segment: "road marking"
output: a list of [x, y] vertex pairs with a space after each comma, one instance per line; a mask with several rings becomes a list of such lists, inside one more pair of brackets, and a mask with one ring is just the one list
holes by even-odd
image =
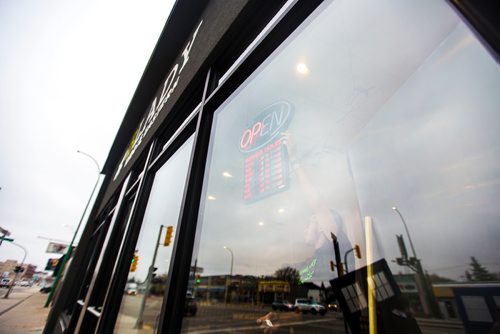
[[[236, 331], [257, 329], [256, 328], [260, 325], [255, 324], [257, 325], [252, 326], [238, 327], [225, 328], [201, 330], [190, 330], [189, 332], [192, 334], [200, 334], [217, 333], [226, 332], [231, 333]], [[299, 321], [295, 322], [285, 323], [280, 323], [279, 325], [280, 327], [287, 326], [305, 325], [306, 324], [319, 323], [331, 321], [334, 319], [319, 319], [317, 320]]]

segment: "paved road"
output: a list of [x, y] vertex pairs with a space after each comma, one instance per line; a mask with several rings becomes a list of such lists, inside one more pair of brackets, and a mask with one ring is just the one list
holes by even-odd
[[[198, 308], [197, 316], [185, 316], [183, 326], [184, 331], [194, 334], [227, 333], [262, 333], [267, 326], [262, 326], [257, 323], [257, 319], [271, 312], [270, 307], [215, 304], [207, 305], [201, 304]], [[345, 333], [343, 320], [341, 313], [329, 312], [324, 316], [291, 312], [275, 312], [271, 321], [273, 330], [268, 333], [318, 334], [329, 333]], [[125, 296], [123, 306], [121, 310], [120, 329], [132, 328], [136, 321], [142, 295], [135, 296]], [[439, 321], [429, 322], [424, 321], [419, 324], [423, 334], [464, 334], [463, 328], [457, 326], [450, 326]], [[153, 298], [148, 301], [144, 318], [145, 328], [154, 328], [161, 308], [161, 298]]]

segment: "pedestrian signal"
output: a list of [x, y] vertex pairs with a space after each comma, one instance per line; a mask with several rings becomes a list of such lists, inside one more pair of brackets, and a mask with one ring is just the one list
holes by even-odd
[[171, 241], [173, 233], [173, 226], [168, 226], [167, 228], [165, 237], [164, 242], [164, 246], [169, 246], [171, 243]]

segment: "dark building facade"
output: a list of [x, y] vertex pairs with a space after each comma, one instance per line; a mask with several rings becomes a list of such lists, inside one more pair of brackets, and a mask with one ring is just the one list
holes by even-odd
[[[430, 325], [447, 334], [450, 327], [429, 281], [429, 273], [457, 282], [477, 278], [499, 280], [500, 205], [500, 93], [498, 5], [491, 1], [412, 1], [220, 0], [192, 1], [177, 0], [130, 103], [103, 170], [105, 179], [52, 306], [44, 333], [216, 333], [220, 332], [369, 333], [425, 333]], [[479, 295], [462, 297], [458, 304], [480, 324], [472, 327], [486, 333], [494, 324], [494, 309], [500, 305], [500, 296], [486, 299]], [[300, 295], [300, 312], [272, 312], [271, 299], [289, 298]], [[319, 312], [323, 306], [338, 303], [346, 321], [340, 320], [333, 311]], [[406, 284], [400, 277], [412, 283], [410, 303], [405, 295]], [[470, 257], [477, 259], [483, 266], [469, 267]]]

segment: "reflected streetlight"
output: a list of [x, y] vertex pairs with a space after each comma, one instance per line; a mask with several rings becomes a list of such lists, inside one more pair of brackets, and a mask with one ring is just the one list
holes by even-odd
[[410, 246], [412, 250], [413, 256], [416, 260], [417, 258], [417, 256], [415, 250], [410, 234], [406, 223], [403, 216], [396, 206], [391, 208], [399, 215], [399, 216], [404, 226], [407, 233], [408, 238], [410, 243]]
[[[233, 251], [229, 248], [230, 247], [225, 246], [223, 248], [230, 252], [231, 256], [230, 276], [232, 280], [233, 269], [234, 257]], [[226, 305], [227, 304], [228, 290], [229, 285], [228, 284], [228, 279], [226, 279], [225, 299], [225, 301]]]
[[416, 271], [417, 285], [419, 289], [419, 293], [421, 298], [421, 302], [425, 313], [430, 314], [436, 317], [440, 317], [440, 313], [439, 308], [435, 299], [430, 283], [426, 279], [420, 259], [418, 259], [416, 253], [408, 228], [405, 220], [398, 208], [394, 206], [392, 208], [399, 216], [405, 228], [413, 255], [413, 259], [411, 257], [409, 263], [413, 265], [413, 269], [408, 263], [407, 266]]
[[69, 245], [66, 253], [62, 260], [57, 274], [53, 283], [52, 288], [48, 296], [44, 307], [48, 307], [52, 298], [54, 291], [55, 291], [61, 275], [66, 263], [70, 257], [74, 242], [78, 233], [86, 213], [94, 194], [97, 187], [100, 179], [101, 169], [97, 161], [94, 157], [87, 153], [79, 150], [76, 152], [86, 156], [92, 160], [96, 166], [97, 170], [97, 178], [95, 184], [89, 197], [81, 217], [79, 222], [77, 226], [72, 239]]

